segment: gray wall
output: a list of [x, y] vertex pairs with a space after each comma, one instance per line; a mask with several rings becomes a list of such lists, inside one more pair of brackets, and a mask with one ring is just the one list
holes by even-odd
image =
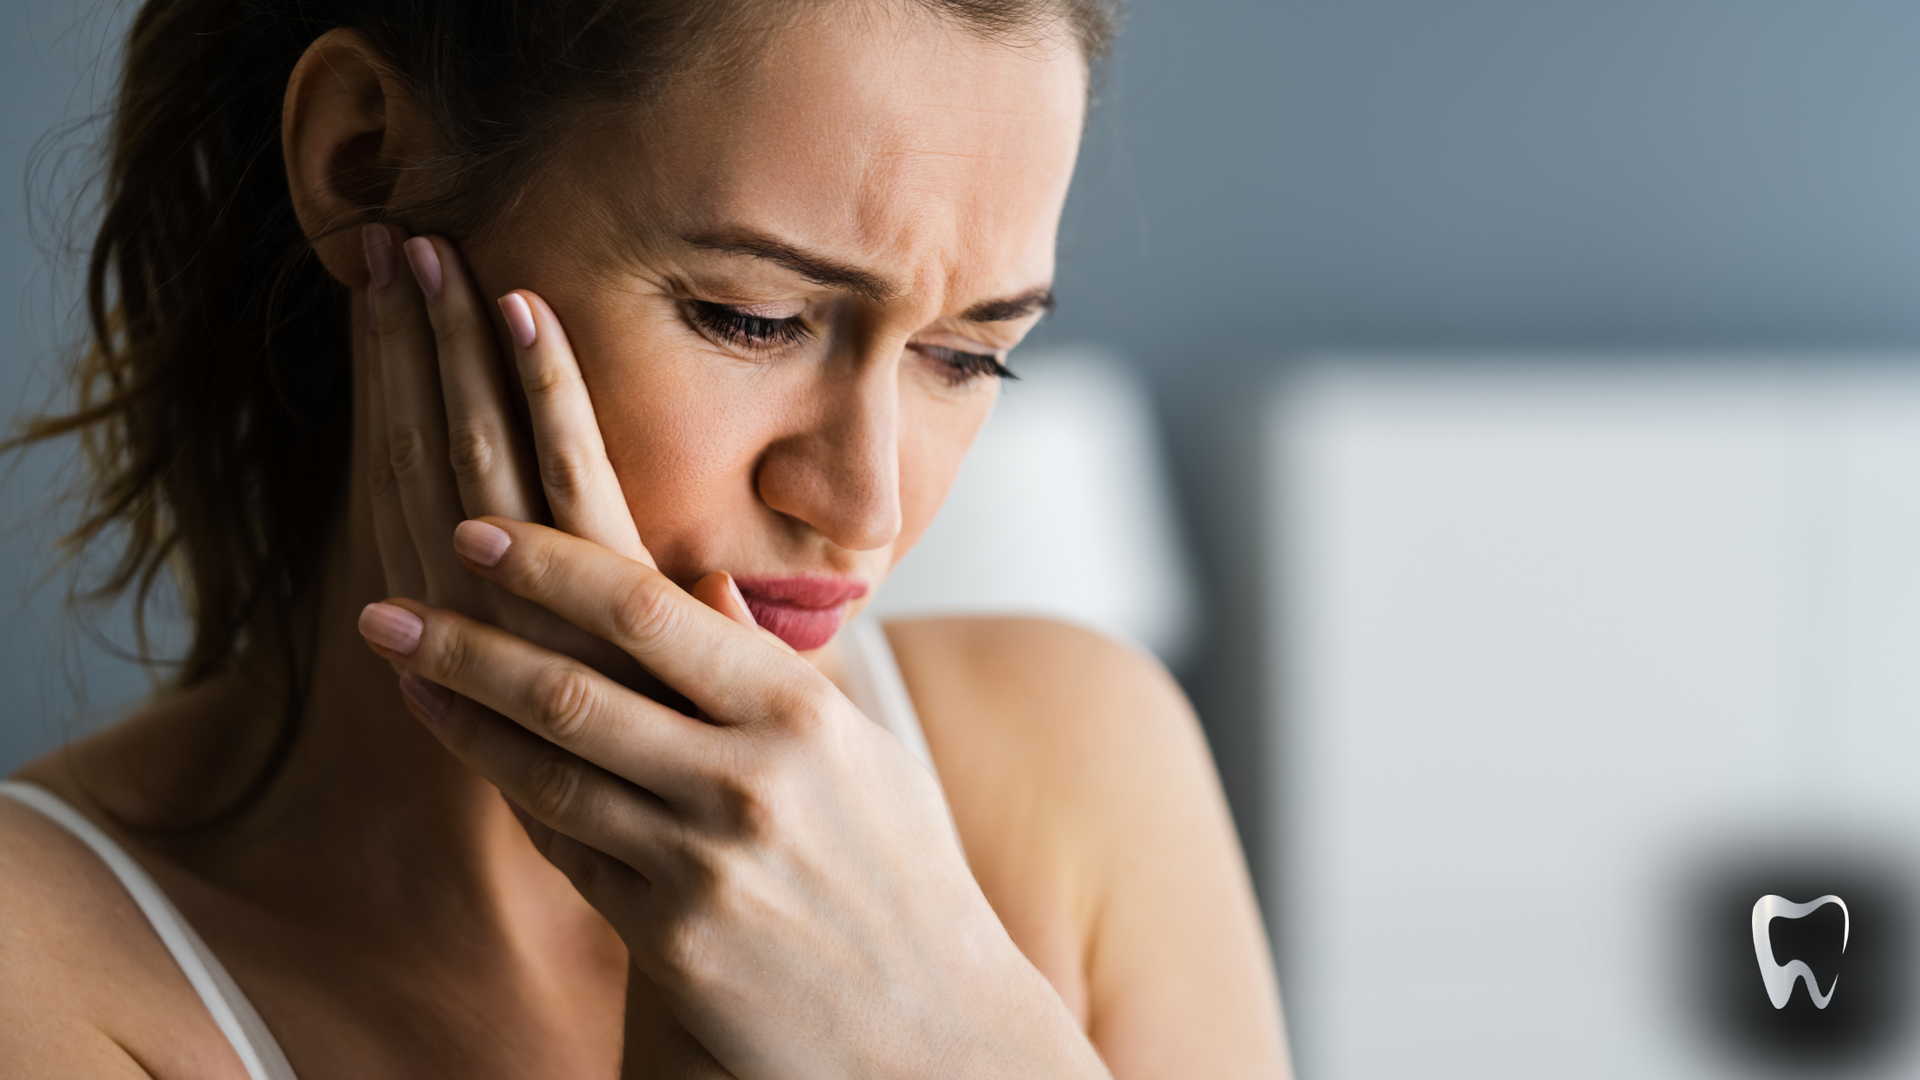
[[[51, 132], [84, 120], [111, 89], [112, 67], [101, 60], [123, 19], [114, 4], [60, 0], [6, 0], [0, 3], [0, 417], [10, 418], [40, 410], [56, 400], [71, 338], [73, 279], [58, 267], [75, 264], [57, 250], [62, 216], [72, 202], [61, 191], [89, 166], [83, 155], [58, 155], [73, 139], [45, 141]], [[85, 718], [104, 716], [149, 685], [143, 670], [119, 656], [133, 642], [124, 620], [111, 611], [83, 624], [66, 613], [66, 578], [54, 572], [53, 543], [70, 515], [53, 506], [74, 475], [70, 452], [39, 450], [0, 461], [0, 772], [11, 771], [18, 763], [84, 727]]]
[[[1247, 659], [1236, 636], [1248, 524], [1238, 519], [1230, 413], [1246, 387], [1291, 357], [1323, 347], [1906, 347], [1920, 336], [1920, 5], [1883, 0], [1312, 0], [1136, 0], [1093, 127], [1064, 237], [1060, 312], [1041, 339], [1103, 341], [1139, 362], [1160, 391], [1197, 538], [1209, 557], [1220, 628], [1207, 658], [1186, 675], [1217, 737], [1232, 743], [1245, 735]], [[83, 75], [120, 16], [87, 0], [11, 0], [0, 27], [0, 178], [0, 330], [0, 401], [27, 406], [43, 401], [61, 327], [19, 197], [29, 148], [56, 121], [83, 116], [96, 89]], [[59, 732], [48, 718], [73, 711], [67, 668], [79, 657], [96, 706], [137, 690], [138, 675], [62, 630], [58, 584], [0, 610], [0, 770]], [[0, 494], [8, 526], [0, 588], [13, 595], [43, 570], [51, 459], [29, 458]], [[1260, 785], [1228, 769], [1242, 807]]]
[[1208, 725], [1250, 852], [1266, 852], [1261, 708], [1254, 612], [1257, 524], [1250, 516], [1248, 391], [1293, 359], [1324, 349], [1907, 349], [1920, 342], [1920, 3], [1884, 0], [1137, 0], [1093, 125], [1064, 237], [1060, 312], [1045, 333], [1058, 340], [1100, 339], [1135, 359], [1156, 385], [1210, 582], [1211, 640], [1183, 676]]
[[1278, 354], [1318, 345], [1660, 345], [1907, 344], [1920, 330], [1920, 6], [1900, 0], [1293, 0], [1141, 0], [1118, 52], [1070, 221], [1057, 334], [1115, 340], [1153, 369], [1187, 377], [1226, 354]]

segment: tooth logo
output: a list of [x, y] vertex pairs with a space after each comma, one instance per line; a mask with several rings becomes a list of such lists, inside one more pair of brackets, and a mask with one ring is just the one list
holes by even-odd
[[1802, 960], [1794, 959], [1783, 965], [1778, 964], [1773, 953], [1769, 929], [1774, 918], [1800, 919], [1828, 904], [1839, 905], [1843, 918], [1842, 954], [1845, 950], [1850, 930], [1850, 914], [1844, 901], [1836, 895], [1828, 894], [1804, 904], [1793, 903], [1778, 895], [1769, 894], [1759, 899], [1752, 908], [1751, 922], [1754, 951], [1770, 1001], [1776, 1010], [1786, 1008], [1795, 982], [1804, 978], [1814, 1005], [1823, 1010], [1828, 1006], [1837, 987], [1837, 973], [1824, 996], [1820, 993], [1813, 970]]

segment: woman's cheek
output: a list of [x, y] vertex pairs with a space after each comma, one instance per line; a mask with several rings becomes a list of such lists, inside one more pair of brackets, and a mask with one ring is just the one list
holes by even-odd
[[658, 305], [639, 303], [618, 312], [596, 303], [576, 304], [567, 331], [590, 394], [606, 448], [645, 542], [657, 557], [664, 533], [701, 507], [703, 490], [731, 457], [724, 388], [714, 385], [720, 376], [708, 359], [675, 338], [671, 312], [648, 310]]
[[711, 552], [716, 541], [753, 516], [752, 472], [762, 440], [752, 416], [726, 407], [725, 400], [699, 386], [671, 385], [679, 380], [662, 379], [617, 395], [611, 422], [603, 416], [603, 429], [609, 456], [644, 541], [666, 569], [675, 552]]
[[998, 392], [986, 392], [967, 402], [913, 400], [914, 394], [904, 394], [900, 442], [900, 495], [902, 527], [892, 555], [896, 562], [918, 542], [944, 503], [966, 455], [991, 412]]

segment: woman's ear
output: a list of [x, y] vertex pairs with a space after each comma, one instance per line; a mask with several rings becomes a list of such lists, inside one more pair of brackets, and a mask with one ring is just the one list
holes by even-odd
[[389, 74], [379, 53], [358, 32], [335, 28], [310, 44], [289, 79], [283, 104], [282, 143], [291, 196], [299, 223], [332, 277], [351, 288], [365, 288], [369, 279], [358, 228], [350, 227], [374, 217], [391, 204], [403, 169], [421, 160], [429, 129], [424, 115]]

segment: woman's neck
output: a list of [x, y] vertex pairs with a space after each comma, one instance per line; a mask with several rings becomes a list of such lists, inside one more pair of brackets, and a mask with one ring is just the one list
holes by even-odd
[[[519, 863], [539, 859], [493, 787], [459, 762], [406, 711], [391, 667], [367, 648], [355, 626], [361, 608], [388, 595], [359, 468], [355, 469], [346, 522], [315, 600], [306, 677], [302, 725], [281, 774], [235, 825], [236, 834], [273, 835], [277, 844], [292, 835], [335, 869], [351, 867], [362, 881], [417, 881], [424, 870], [485, 893], [497, 874], [523, 871]], [[254, 722], [272, 725], [278, 717], [262, 714]]]
[[[260, 649], [229, 672], [188, 689], [164, 694], [125, 722], [35, 763], [22, 773], [95, 810], [132, 842], [228, 891], [274, 909], [362, 921], [402, 900], [412, 922], [436, 907], [470, 933], [483, 930], [474, 920], [508, 931], [513, 909], [534, 905], [550, 918], [555, 904], [598, 920], [527, 840], [494, 787], [456, 760], [405, 711], [391, 667], [367, 649], [355, 626], [361, 607], [387, 594], [358, 463], [346, 515], [315, 595], [293, 622], [307, 631], [294, 650]], [[286, 652], [305, 657], [304, 696], [290, 750], [256, 798], [235, 806], [270, 765], [275, 741], [287, 718]]]

